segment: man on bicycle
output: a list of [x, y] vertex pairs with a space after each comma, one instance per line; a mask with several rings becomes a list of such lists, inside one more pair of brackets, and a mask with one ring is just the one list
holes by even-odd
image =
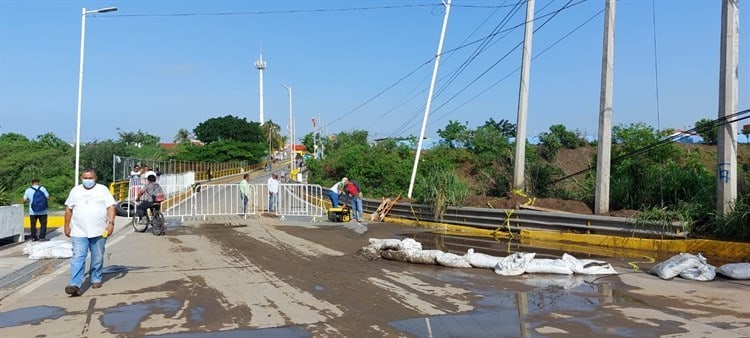
[[136, 199], [136, 202], [140, 202], [137, 206], [137, 214], [140, 221], [148, 209], [158, 205], [162, 201], [164, 197], [164, 193], [161, 186], [156, 182], [156, 175], [151, 174], [147, 178], [147, 183], [140, 191]]

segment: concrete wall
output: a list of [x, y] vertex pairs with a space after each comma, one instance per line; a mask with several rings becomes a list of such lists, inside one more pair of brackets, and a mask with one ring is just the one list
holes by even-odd
[[15, 242], [21, 242], [24, 240], [23, 205], [19, 204], [8, 206], [0, 206], [0, 238], [14, 237]]

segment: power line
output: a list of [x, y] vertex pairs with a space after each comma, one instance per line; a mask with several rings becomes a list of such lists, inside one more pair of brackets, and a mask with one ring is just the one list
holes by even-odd
[[[703, 128], [694, 127], [694, 128], [680, 132], [664, 139], [634, 150], [611, 159], [612, 163], [622, 160], [629, 157], [641, 154], [647, 151], [675, 141], [684, 136], [694, 133], [699, 130], [703, 130]], [[721, 126], [727, 124], [736, 122], [750, 118], [750, 109], [745, 109], [745, 110], [716, 119], [712, 121], [715, 126]], [[596, 167], [593, 165], [586, 168], [562, 177], [550, 183], [554, 184], [589, 171]], [[748, 116], [740, 117], [739, 116], [748, 114]]]
[[[436, 108], [433, 112], [437, 111], [452, 101], [459, 95], [472, 86], [480, 79], [486, 75], [500, 63], [523, 44], [523, 41], [520, 41], [504, 55], [489, 67], [452, 96], [442, 104]], [[570, 0], [560, 8], [550, 13], [533, 19], [532, 22], [540, 18], [550, 16], [541, 24], [535, 28], [534, 33], [535, 33], [544, 27], [548, 23], [558, 14], [564, 10], [584, 2], [588, 0], [582, 0], [572, 4], [573, 0]], [[397, 129], [399, 132], [412, 126], [411, 125], [403, 126], [401, 128]]]
[[153, 14], [127, 14], [109, 15], [106, 17], [173, 17], [196, 16], [225, 16], [248, 15], [265, 15], [288, 14], [314, 13], [333, 12], [346, 12], [372, 10], [395, 9], [425, 7], [433, 7], [440, 4], [432, 3], [428, 3], [424, 4], [399, 5], [385, 6], [362, 7], [340, 8], [318, 9], [301, 9], [285, 10], [263, 11], [248, 11], [226, 12], [200, 13], [175, 13]]

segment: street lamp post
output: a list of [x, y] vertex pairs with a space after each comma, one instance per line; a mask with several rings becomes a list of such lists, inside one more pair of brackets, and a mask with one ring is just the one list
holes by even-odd
[[79, 73], [78, 95], [77, 112], [75, 158], [75, 173], [74, 175], [75, 185], [78, 185], [79, 181], [80, 151], [80, 131], [81, 117], [82, 95], [83, 72], [84, 58], [85, 27], [85, 22], [86, 16], [90, 14], [103, 13], [117, 11], [117, 7], [108, 7], [95, 10], [87, 11], [86, 8], [82, 8], [81, 23], [81, 35]]
[[290, 148], [290, 174], [291, 176], [295, 168], [294, 147], [293, 120], [292, 97], [292, 87], [286, 84], [282, 84], [283, 87], [287, 89], [289, 98], [289, 126]]

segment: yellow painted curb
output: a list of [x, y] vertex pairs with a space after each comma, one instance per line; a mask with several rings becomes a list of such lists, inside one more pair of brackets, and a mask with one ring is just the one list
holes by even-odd
[[[56, 215], [48, 215], [47, 222], [47, 228], [50, 229], [58, 228], [63, 226], [64, 224], [64, 216]], [[30, 229], [30, 220], [28, 215], [25, 215], [23, 219], [24, 221], [24, 228], [26, 229]], [[39, 223], [37, 223], [37, 227], [39, 227]]]

